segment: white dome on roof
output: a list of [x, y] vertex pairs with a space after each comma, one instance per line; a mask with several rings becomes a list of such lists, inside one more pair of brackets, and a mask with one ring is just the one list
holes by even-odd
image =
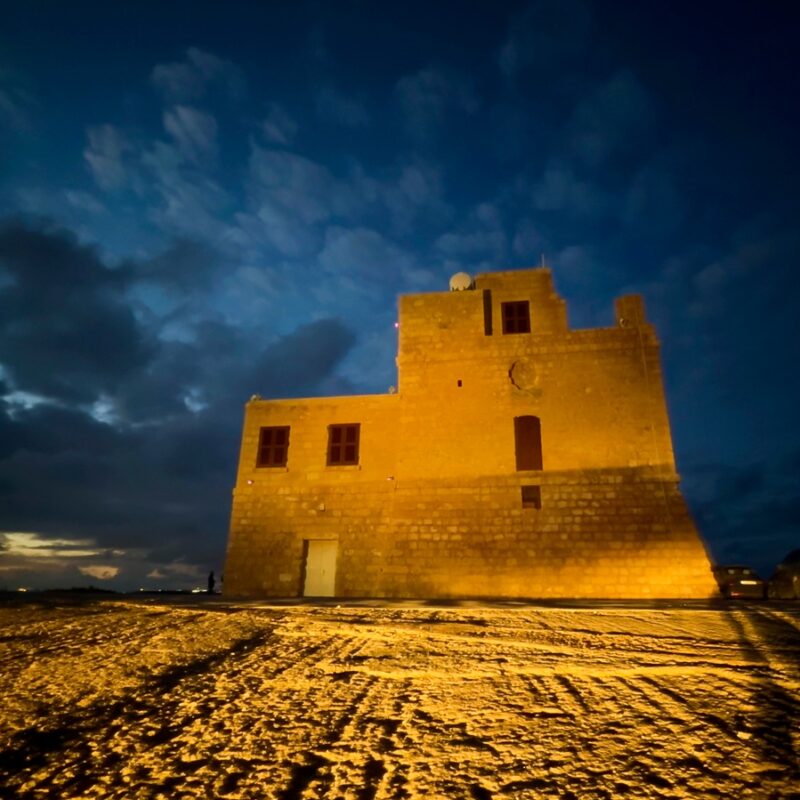
[[450, 291], [460, 291], [469, 290], [474, 288], [474, 280], [467, 272], [458, 272], [451, 277], [449, 283]]

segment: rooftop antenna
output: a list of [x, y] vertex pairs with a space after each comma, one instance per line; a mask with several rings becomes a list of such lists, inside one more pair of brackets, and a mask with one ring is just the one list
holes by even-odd
[[541, 266], [543, 269], [546, 265], [545, 259], [545, 255], [543, 252], [541, 255]]

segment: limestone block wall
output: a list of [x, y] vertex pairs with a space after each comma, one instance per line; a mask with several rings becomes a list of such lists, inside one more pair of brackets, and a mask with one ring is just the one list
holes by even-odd
[[[342, 597], [522, 597], [647, 598], [708, 597], [715, 591], [706, 554], [675, 483], [649, 470], [557, 472], [538, 476], [439, 481], [370, 482], [354, 486], [340, 485], [294, 487], [289, 495], [256, 493], [236, 499], [247, 510], [239, 520], [237, 546], [247, 557], [229, 560], [226, 590], [232, 594], [293, 597], [302, 594], [303, 539], [332, 538], [339, 542], [336, 595]], [[522, 508], [520, 486], [536, 482], [541, 486], [542, 508]]]
[[[534, 341], [526, 348], [478, 357], [466, 350], [450, 360], [421, 360], [413, 364], [403, 361], [404, 377], [400, 409], [403, 446], [397, 456], [403, 475], [438, 476], [462, 474], [505, 473], [509, 467], [509, 453], [513, 453], [513, 418], [530, 413], [541, 418], [545, 466], [549, 469], [620, 467], [661, 464], [675, 468], [667, 412], [663, 400], [657, 346], [654, 342], [642, 348], [635, 330], [575, 332], [556, 341]], [[414, 433], [422, 425], [426, 429], [425, 437]]]
[[[706, 553], [698, 538], [676, 485], [650, 474], [627, 471], [543, 475], [541, 509], [520, 507], [520, 479], [439, 483], [432, 492], [427, 482], [398, 489], [389, 551], [381, 555], [387, 572], [383, 587], [388, 596], [581, 597], [707, 597], [713, 592]], [[409, 572], [407, 564], [417, 565]]]
[[304, 540], [331, 539], [339, 542], [339, 560], [337, 566], [337, 596], [364, 596], [365, 577], [377, 572], [373, 554], [376, 540], [375, 533], [383, 522], [386, 506], [391, 499], [388, 481], [364, 481], [354, 484], [336, 482], [315, 486], [307, 482], [265, 491], [249, 488], [235, 492], [225, 577], [226, 594], [274, 597], [302, 596]]
[[[396, 411], [400, 397], [395, 395], [275, 401], [252, 400], [246, 407], [239, 466], [234, 493], [225, 574], [226, 593], [289, 597], [300, 593], [303, 539], [337, 539], [351, 531], [371, 530], [379, 520], [395, 469], [397, 436]], [[328, 425], [360, 423], [360, 464], [353, 466], [326, 466]], [[283, 467], [257, 467], [258, 436], [262, 426], [290, 426], [287, 466]]]
[[[567, 331], [564, 304], [554, 293], [549, 269], [478, 276], [475, 291], [401, 297], [398, 365], [400, 373], [402, 447], [398, 455], [401, 474], [429, 477], [507, 472], [515, 416], [530, 414], [541, 417], [546, 469], [574, 469], [662, 465], [674, 471], [674, 459], [660, 367], [659, 344], [652, 326], [645, 320], [641, 297], [623, 298], [615, 313], [626, 325], [592, 330]], [[501, 302], [530, 299], [531, 334], [504, 335], [496, 324], [489, 334], [484, 324], [486, 306], [479, 287], [492, 293], [492, 317], [499, 321]], [[422, 424], [427, 432], [424, 438], [414, 433]]]

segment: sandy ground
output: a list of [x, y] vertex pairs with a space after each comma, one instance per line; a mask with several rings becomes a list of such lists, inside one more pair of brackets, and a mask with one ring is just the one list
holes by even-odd
[[345, 798], [356, 800], [391, 798], [714, 798], [800, 798], [800, 611], [796, 605], [739, 606], [728, 610], [538, 607], [534, 605], [390, 606], [178, 606], [108, 601], [49, 607], [34, 604], [0, 606], [0, 796], [19, 798]]

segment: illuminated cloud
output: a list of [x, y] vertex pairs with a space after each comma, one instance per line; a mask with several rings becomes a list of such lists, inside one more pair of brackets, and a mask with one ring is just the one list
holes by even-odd
[[88, 539], [49, 538], [34, 532], [6, 532], [0, 534], [0, 539], [5, 545], [4, 552], [8, 556], [30, 559], [62, 559], [91, 557], [99, 555], [100, 551], [93, 548], [94, 542]]
[[87, 566], [80, 566], [79, 571], [83, 574], [101, 580], [109, 580], [116, 577], [120, 571], [119, 567], [104, 565], [91, 565]]
[[163, 579], [169, 577], [158, 568], [154, 568], [149, 572], [147, 573], [146, 577], [154, 579]]

